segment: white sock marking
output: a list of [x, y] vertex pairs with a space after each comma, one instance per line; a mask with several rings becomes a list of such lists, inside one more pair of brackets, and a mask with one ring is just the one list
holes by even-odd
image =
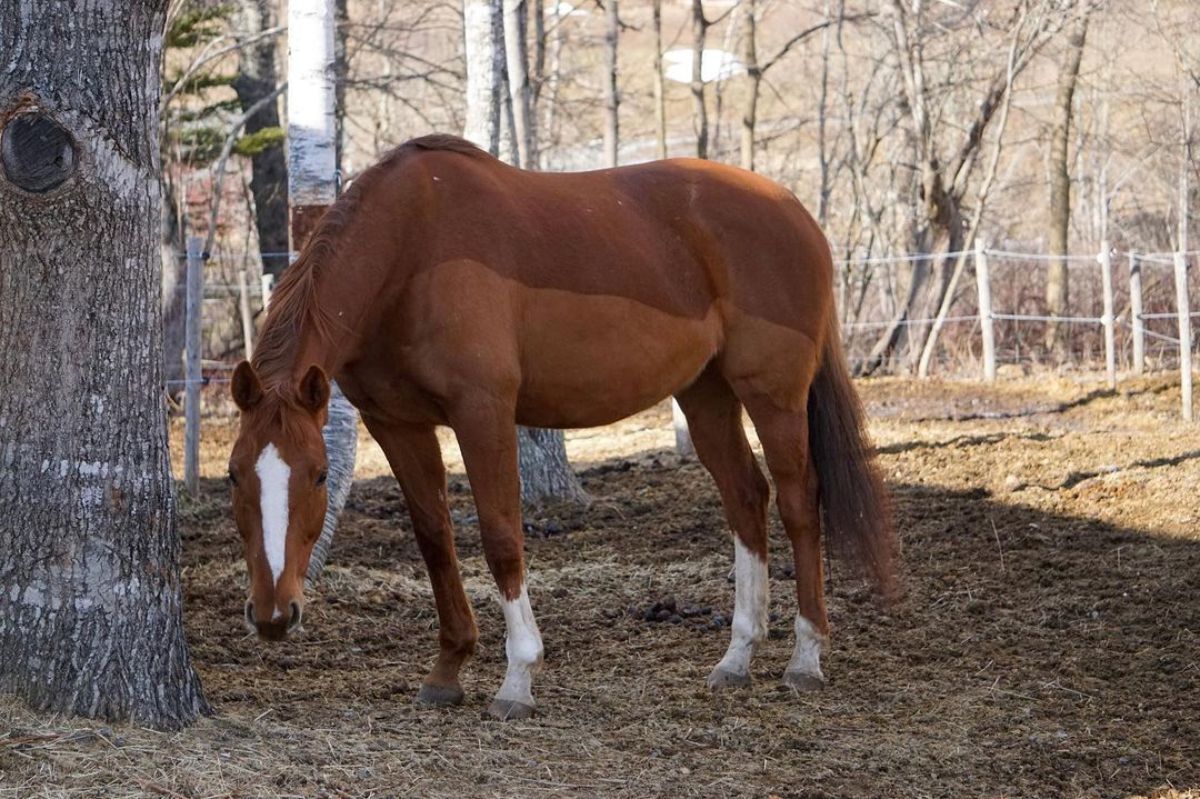
[[797, 612], [794, 625], [796, 639], [794, 652], [787, 668], [787, 672], [799, 672], [819, 679], [824, 680], [820, 665], [820, 656], [825, 640], [814, 625], [805, 617]]
[[268, 444], [259, 456], [255, 469], [260, 481], [261, 518], [265, 553], [273, 576], [273, 582], [278, 582], [284, 566], [289, 510], [288, 488], [291, 469], [281, 458], [274, 444]]
[[520, 702], [530, 706], [534, 705], [531, 689], [533, 677], [541, 666], [543, 651], [542, 640], [529, 601], [524, 583], [516, 600], [501, 600], [507, 630], [506, 647], [508, 666], [504, 682], [496, 695], [497, 699]]
[[766, 561], [753, 553], [735, 535], [735, 607], [732, 628], [731, 642], [727, 651], [717, 668], [734, 674], [748, 675], [753, 646], [766, 637], [768, 616], [768, 574]]

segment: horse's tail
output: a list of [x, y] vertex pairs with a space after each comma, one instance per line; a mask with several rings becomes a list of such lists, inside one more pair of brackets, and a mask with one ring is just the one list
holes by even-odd
[[821, 364], [811, 387], [808, 402], [809, 440], [812, 460], [819, 480], [819, 494], [826, 539], [831, 548], [861, 568], [885, 598], [895, 597], [894, 573], [895, 540], [889, 497], [876, 461], [874, 448], [865, 430], [865, 413], [844, 360], [836, 314], [830, 313], [831, 320], [821, 355]]

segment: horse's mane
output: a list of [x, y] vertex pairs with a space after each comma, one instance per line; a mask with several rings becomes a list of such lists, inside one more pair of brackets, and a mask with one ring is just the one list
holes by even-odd
[[308, 325], [324, 343], [331, 344], [334, 340], [334, 327], [341, 323], [318, 302], [317, 279], [332, 257], [346, 228], [355, 215], [364, 195], [404, 157], [419, 151], [446, 151], [477, 158], [490, 159], [490, 155], [465, 139], [447, 134], [433, 134], [410, 140], [390, 150], [378, 162], [362, 173], [325, 213], [314, 230], [296, 262], [289, 266], [271, 295], [268, 315], [253, 355], [252, 362], [264, 386], [280, 394], [290, 391], [296, 346], [302, 329]]

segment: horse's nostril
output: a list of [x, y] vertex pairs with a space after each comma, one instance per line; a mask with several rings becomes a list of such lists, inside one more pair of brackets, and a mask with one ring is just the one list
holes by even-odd
[[302, 619], [302, 610], [298, 602], [294, 601], [289, 602], [290, 616], [288, 626], [289, 633], [299, 627]]
[[245, 604], [244, 609], [245, 619], [248, 624], [252, 626], [255, 624], [254, 608], [252, 600], [248, 600]]

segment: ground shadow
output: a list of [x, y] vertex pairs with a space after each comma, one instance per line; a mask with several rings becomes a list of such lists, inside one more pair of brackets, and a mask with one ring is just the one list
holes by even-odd
[[[411, 785], [437, 785], [429, 794], [521, 792], [526, 795], [593, 795], [624, 780], [624, 795], [937, 796], [1127, 796], [1163, 785], [1200, 786], [1200, 689], [1196, 655], [1200, 622], [1200, 545], [998, 500], [982, 489], [958, 491], [918, 485], [892, 485], [903, 552], [904, 599], [884, 610], [849, 570], [835, 563], [828, 580], [834, 640], [826, 661], [830, 685], [822, 695], [795, 697], [772, 687], [789, 653], [790, 555], [777, 524], [772, 532], [773, 632], [757, 657], [754, 689], [714, 698], [699, 686], [729, 639], [721, 624], [659, 621], [645, 610], [667, 603], [730, 613], [729, 542], [715, 490], [700, 467], [663, 450], [579, 467], [584, 486], [596, 500], [590, 507], [548, 506], [526, 512], [527, 549], [535, 605], [546, 641], [548, 667], [540, 682], [541, 720], [509, 727], [481, 726], [477, 710], [502, 674], [503, 644], [465, 478], [453, 474], [450, 493], [463, 568], [483, 628], [478, 657], [469, 672], [467, 708], [431, 715], [413, 708], [411, 698], [434, 653], [436, 618], [401, 496], [390, 477], [356, 482], [331, 555], [329, 574], [312, 596], [307, 638], [271, 648], [245, 637], [238, 623], [242, 598], [239, 544], [217, 500], [185, 508], [183, 526], [190, 636], [210, 696], [224, 714], [255, 716], [270, 708], [276, 723], [298, 726], [359, 724], [367, 716], [390, 750], [428, 748], [426, 725], [437, 722], [439, 756], [423, 759]], [[354, 729], [345, 733], [348, 762], [375, 762], [357, 745]], [[371, 790], [371, 779], [349, 780], [345, 790]], [[218, 481], [205, 482], [209, 498], [222, 494]], [[482, 729], [492, 755], [477, 754]]]

